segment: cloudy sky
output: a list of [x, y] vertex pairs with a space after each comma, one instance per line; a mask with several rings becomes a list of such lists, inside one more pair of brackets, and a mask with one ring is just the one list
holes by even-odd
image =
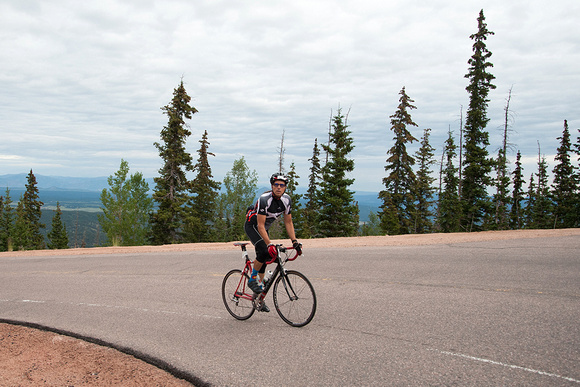
[[258, 171], [261, 186], [276, 169], [281, 136], [285, 133], [285, 163], [295, 162], [301, 186], [305, 186], [315, 137], [322, 143], [327, 136], [329, 118], [340, 106], [346, 114], [355, 145], [354, 190], [380, 191], [387, 151], [392, 145], [389, 117], [395, 112], [402, 86], [414, 101], [413, 120], [420, 126], [412, 132], [419, 139], [424, 128], [432, 128], [431, 144], [439, 157], [449, 128], [458, 135], [462, 106], [464, 114], [468, 103], [465, 78], [473, 42], [468, 37], [477, 31], [477, 13], [483, 8], [488, 28], [496, 34], [487, 40], [497, 88], [491, 92], [489, 110], [490, 154], [496, 154], [500, 144], [506, 98], [511, 87], [510, 142], [524, 154], [525, 176], [535, 172], [539, 144], [551, 168], [565, 118], [575, 140], [580, 126], [580, 3], [576, 0], [484, 0], [480, 1], [412, 0], [404, 2], [371, 0], [309, 1], [119, 0], [77, 1], [0, 0], [0, 174], [25, 173], [32, 169], [36, 175], [92, 177], [113, 175], [123, 158], [128, 161], [132, 172], [140, 171], [147, 177], [156, 177], [161, 161], [153, 143], [159, 140], [159, 132], [168, 120], [159, 108], [169, 103], [182, 78], [197, 112], [192, 120], [188, 150], [195, 158], [202, 132], [208, 130], [214, 177], [221, 181], [236, 159], [244, 155], [250, 169]]

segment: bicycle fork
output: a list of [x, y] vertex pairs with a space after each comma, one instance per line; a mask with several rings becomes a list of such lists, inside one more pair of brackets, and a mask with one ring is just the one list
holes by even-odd
[[290, 301], [294, 301], [298, 300], [298, 297], [292, 286], [292, 285], [289, 280], [286, 279], [288, 278], [285, 274], [281, 274], [282, 276], [282, 282], [283, 284]]
[[272, 281], [279, 274], [281, 278], [281, 281], [288, 296], [290, 301], [293, 301], [298, 300], [298, 297], [289, 280], [288, 281], [288, 277], [286, 274], [286, 270], [279, 264], [276, 269], [276, 270], [272, 276]]

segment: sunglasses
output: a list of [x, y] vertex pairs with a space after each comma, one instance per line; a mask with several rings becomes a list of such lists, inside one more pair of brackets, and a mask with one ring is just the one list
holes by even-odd
[[283, 183], [274, 183], [273, 186], [283, 188], [287, 186]]

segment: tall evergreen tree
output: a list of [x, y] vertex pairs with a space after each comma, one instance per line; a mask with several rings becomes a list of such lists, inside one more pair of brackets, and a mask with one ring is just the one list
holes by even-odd
[[499, 149], [497, 158], [494, 163], [497, 174], [496, 181], [495, 179], [496, 192], [493, 197], [492, 201], [494, 214], [493, 220], [488, 228], [496, 230], [504, 230], [508, 228], [509, 224], [509, 206], [511, 199], [508, 193], [510, 181], [506, 155], [505, 153], [505, 149]]
[[10, 195], [10, 191], [7, 187], [5, 196], [0, 196], [0, 251], [12, 251], [13, 247], [13, 237], [14, 219], [15, 217], [14, 210], [12, 207], [12, 201]]
[[524, 223], [523, 219], [524, 213], [522, 207], [524, 196], [522, 188], [525, 183], [523, 176], [523, 168], [521, 162], [521, 154], [518, 149], [516, 159], [514, 172], [512, 173], [513, 177], [513, 190], [511, 202], [510, 215], [510, 227], [513, 229], [521, 229]]
[[527, 192], [527, 200], [526, 207], [524, 208], [525, 228], [530, 229], [536, 228], [535, 215], [536, 197], [537, 193], [536, 186], [534, 179], [534, 175], [533, 172], [530, 176], [530, 179]]
[[433, 231], [433, 218], [434, 214], [432, 210], [433, 199], [436, 189], [432, 184], [436, 180], [432, 175], [431, 166], [435, 163], [434, 156], [434, 148], [430, 145], [429, 140], [431, 129], [429, 128], [424, 130], [421, 140], [421, 146], [415, 155], [419, 167], [416, 176], [416, 186], [414, 190], [417, 196], [416, 203], [416, 210], [413, 227], [415, 233], [427, 233]]
[[24, 250], [29, 250], [42, 249], [45, 247], [44, 236], [41, 234], [40, 229], [45, 228], [45, 224], [41, 223], [41, 208], [44, 204], [39, 198], [39, 191], [37, 187], [37, 182], [32, 170], [31, 170], [27, 177], [26, 189], [21, 199], [22, 206], [22, 210], [18, 216], [21, 217], [22, 225], [23, 229], [26, 229], [26, 236], [20, 239], [21, 244], [17, 248]]
[[460, 214], [458, 210], [460, 204], [460, 200], [458, 192], [459, 186], [458, 168], [454, 164], [454, 160], [457, 154], [456, 152], [457, 148], [451, 131], [449, 131], [448, 137], [445, 143], [445, 153], [446, 159], [444, 169], [444, 175], [443, 179], [444, 187], [439, 197], [438, 210], [439, 215], [438, 222], [439, 227], [442, 232], [456, 232], [460, 230]]
[[382, 230], [389, 235], [406, 234], [412, 232], [413, 221], [414, 217], [416, 192], [414, 192], [416, 185], [416, 176], [413, 170], [415, 159], [407, 153], [407, 144], [418, 140], [409, 132], [409, 127], [418, 125], [412, 121], [410, 110], [417, 109], [403, 87], [400, 92], [399, 104], [396, 112], [391, 117], [391, 129], [394, 134], [394, 146], [387, 151], [388, 156], [385, 168], [387, 175], [382, 181], [386, 188], [378, 194], [382, 202], [380, 214]]
[[215, 239], [215, 230], [214, 226], [216, 221], [220, 183], [213, 180], [212, 170], [209, 163], [208, 156], [216, 156], [208, 151], [209, 145], [207, 130], [205, 131], [200, 142], [200, 147], [197, 162], [194, 167], [194, 171], [197, 173], [191, 184], [191, 197], [189, 201], [189, 214], [185, 229], [187, 235], [186, 239], [191, 242], [207, 242]]
[[187, 94], [182, 80], [180, 85], [174, 89], [172, 100], [170, 104], [162, 108], [163, 112], [168, 116], [168, 123], [161, 132], [162, 143], [154, 143], [163, 161], [163, 165], [159, 172], [160, 176], [153, 179], [157, 183], [152, 196], [158, 207], [156, 212], [152, 214], [150, 222], [152, 226], [151, 240], [152, 244], [161, 244], [178, 243], [182, 241], [182, 237], [184, 213], [184, 205], [188, 199], [188, 190], [190, 186], [185, 173], [193, 170], [192, 158], [185, 148], [186, 140], [191, 134], [185, 120], [190, 119], [197, 110], [190, 105], [191, 97]]
[[319, 216], [319, 226], [321, 235], [325, 237], [350, 236], [356, 235], [358, 231], [358, 208], [354, 202], [354, 192], [349, 189], [355, 180], [347, 177], [354, 169], [354, 161], [348, 157], [354, 146], [353, 142], [341, 109], [339, 108], [337, 113], [333, 118], [329, 144], [322, 146], [329, 156], [328, 161], [322, 168], [322, 181], [320, 193], [321, 208]]
[[468, 231], [481, 229], [481, 225], [485, 215], [490, 213], [490, 204], [487, 194], [487, 188], [491, 183], [490, 175], [493, 164], [492, 160], [488, 157], [489, 134], [485, 129], [489, 120], [487, 116], [488, 96], [490, 89], [497, 87], [491, 83], [495, 77], [487, 70], [494, 65], [488, 61], [492, 54], [487, 48], [485, 42], [488, 36], [495, 34], [488, 30], [482, 9], [478, 18], [478, 32], [469, 37], [474, 41], [473, 54], [468, 62], [470, 66], [468, 72], [465, 77], [471, 80], [466, 88], [469, 94], [469, 103], [464, 130], [464, 147], [463, 174], [461, 198], [463, 203], [463, 209], [462, 226]]
[[27, 220], [26, 213], [24, 205], [22, 194], [17, 204], [16, 211], [16, 216], [13, 229], [13, 245], [14, 249], [19, 250], [30, 250], [33, 243], [32, 240], [32, 229], [30, 224]]
[[577, 130], [579, 135], [578, 136], [575, 144], [574, 145], [575, 151], [577, 158], [577, 162], [580, 162], [580, 128]]
[[51, 231], [48, 234], [48, 239], [49, 241], [47, 245], [49, 249], [67, 249], [69, 240], [68, 235], [66, 229], [66, 225], [62, 221], [62, 211], [59, 202], [57, 202], [55, 213], [52, 219]]
[[153, 200], [148, 196], [149, 186], [143, 177], [142, 173], [138, 172], [128, 177], [129, 171], [129, 165], [127, 161], [121, 160], [120, 168], [116, 173], [108, 178], [109, 189], [103, 189], [100, 196], [103, 207], [103, 214], [98, 217], [101, 227], [107, 235], [110, 244], [117, 246], [132, 246], [145, 244], [150, 230], [148, 219], [153, 208]]
[[219, 214], [217, 228], [219, 235], [219, 240], [225, 241], [240, 240], [245, 238], [244, 226], [246, 211], [256, 198], [257, 184], [258, 179], [256, 171], [250, 171], [243, 155], [241, 158], [234, 161], [232, 168], [226, 175], [223, 182], [225, 191], [220, 194], [219, 201]]
[[303, 238], [303, 231], [304, 219], [303, 212], [304, 212], [301, 201], [303, 195], [297, 194], [297, 188], [299, 185], [298, 181], [300, 178], [296, 171], [295, 163], [292, 162], [287, 176], [289, 180], [286, 192], [291, 197], [292, 203], [292, 219], [295, 231], [296, 236], [299, 238]]
[[319, 188], [322, 177], [321, 177], [320, 150], [318, 146], [317, 139], [315, 139], [312, 157], [308, 160], [311, 162], [308, 187], [304, 197], [306, 202], [303, 212], [303, 223], [302, 238], [310, 238], [318, 236], [318, 216], [320, 208], [320, 193]]
[[548, 182], [548, 165], [544, 156], [540, 157], [539, 153], [538, 158], [537, 188], [536, 191], [536, 199], [534, 205], [534, 228], [544, 229], [553, 228], [553, 219], [552, 215], [553, 207]]
[[575, 144], [574, 145], [574, 151], [576, 156], [575, 171], [574, 175], [576, 180], [577, 188], [575, 198], [576, 198], [575, 209], [575, 213], [580, 213], [580, 127], [578, 130], [579, 135]]
[[560, 142], [555, 159], [557, 163], [553, 170], [552, 197], [554, 204], [555, 228], [571, 228], [580, 226], [580, 215], [576, 210], [578, 184], [571, 158], [572, 147], [567, 120], [564, 120], [564, 127], [562, 136], [557, 138]]

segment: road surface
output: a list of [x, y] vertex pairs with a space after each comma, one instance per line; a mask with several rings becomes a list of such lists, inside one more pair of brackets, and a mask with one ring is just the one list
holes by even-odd
[[232, 318], [223, 307], [220, 291], [222, 277], [229, 269], [243, 266], [239, 253], [233, 246], [231, 251], [180, 251], [110, 255], [0, 256], [0, 319], [28, 322], [93, 338], [154, 357], [214, 385], [250, 385], [334, 386], [355, 385], [580, 385], [580, 238], [576, 236], [427, 245], [305, 249], [305, 255], [287, 266], [305, 273], [312, 281], [318, 296], [318, 308], [314, 321], [304, 328], [291, 328], [275, 313], [270, 296], [266, 300], [273, 312], [257, 314], [243, 323]]

